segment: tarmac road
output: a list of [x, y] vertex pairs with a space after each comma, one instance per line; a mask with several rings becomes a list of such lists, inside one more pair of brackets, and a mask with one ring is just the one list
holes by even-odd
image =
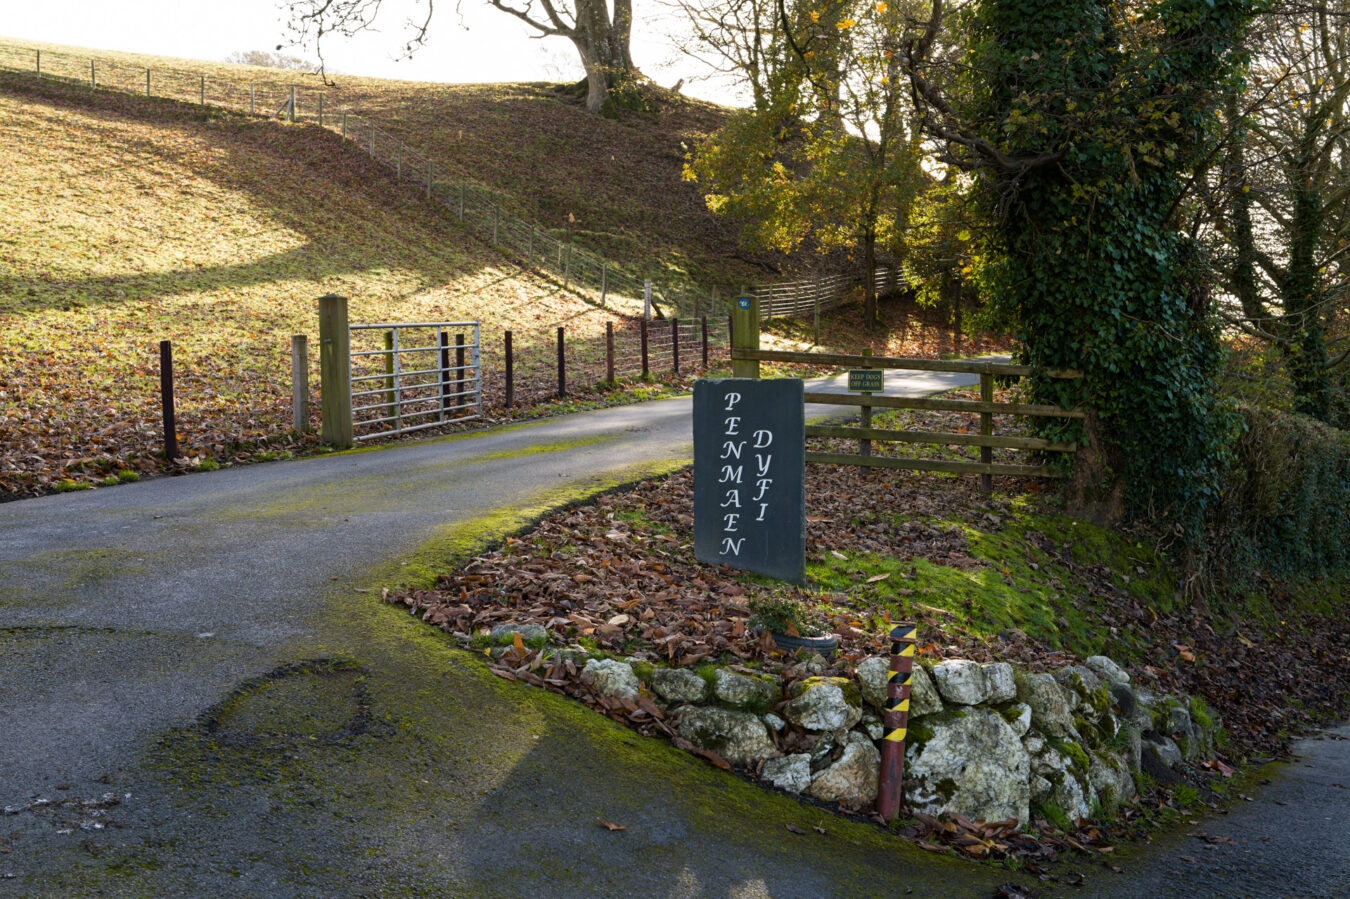
[[[864, 896], [875, 895], [988, 896], [1009, 874], [998, 867], [974, 867], [890, 841], [871, 826], [839, 820], [739, 781], [659, 741], [641, 738], [564, 698], [492, 677], [478, 660], [378, 599], [378, 589], [509, 533], [556, 506], [627, 481], [686, 465], [691, 454], [690, 401], [678, 399], [379, 449], [170, 478], [0, 505], [0, 806], [0, 896]], [[923, 375], [909, 385], [915, 393], [946, 388], [961, 378]]]

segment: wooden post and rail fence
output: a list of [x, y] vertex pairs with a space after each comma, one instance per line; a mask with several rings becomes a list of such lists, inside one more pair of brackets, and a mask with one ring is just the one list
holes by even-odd
[[[1035, 437], [994, 434], [994, 415], [1071, 419], [1086, 419], [1086, 411], [1049, 405], [994, 401], [994, 380], [999, 377], [1024, 377], [1033, 373], [1032, 366], [973, 360], [935, 360], [760, 349], [758, 297], [744, 295], [732, 310], [731, 358], [734, 378], [759, 378], [760, 362], [794, 363], [854, 368], [974, 374], [979, 377], [980, 397], [978, 401], [932, 397], [901, 397], [866, 393], [844, 394], [806, 391], [803, 402], [825, 405], [859, 407], [861, 420], [858, 425], [808, 424], [804, 430], [807, 437], [859, 440], [858, 454], [806, 451], [807, 463], [980, 475], [982, 491], [990, 492], [994, 475], [1061, 477], [1063, 473], [1049, 465], [993, 463], [993, 448], [1071, 454], [1078, 450], [1078, 443], [1064, 443]], [[872, 428], [869, 413], [877, 408], [978, 414], [980, 434]], [[935, 446], [971, 446], [980, 448], [980, 461], [899, 458], [872, 454], [872, 441]], [[1045, 376], [1074, 381], [1083, 377], [1078, 371], [1048, 371]]]

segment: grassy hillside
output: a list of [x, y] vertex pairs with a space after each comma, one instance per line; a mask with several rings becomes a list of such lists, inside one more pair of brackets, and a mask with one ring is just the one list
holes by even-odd
[[[737, 249], [734, 229], [707, 211], [698, 189], [680, 178], [685, 155], [724, 121], [726, 109], [653, 88], [651, 111], [634, 112], [617, 121], [590, 116], [570, 86], [539, 83], [455, 85], [353, 77], [334, 74], [329, 100], [367, 117], [436, 163], [437, 171], [482, 186], [500, 197], [503, 208], [620, 265], [636, 277], [651, 276], [660, 282], [726, 284], [771, 280], [783, 273], [808, 271], [820, 263], [808, 255], [744, 254]], [[204, 72], [212, 84], [285, 81], [319, 88], [318, 76], [255, 67], [77, 48], [7, 39], [5, 45], [99, 57], [163, 71], [172, 68]]]
[[330, 133], [136, 99], [3, 75], [0, 85], [0, 374], [0, 494], [30, 493], [67, 478], [90, 482], [157, 465], [145, 455], [158, 444], [158, 340], [174, 340], [182, 437], [189, 456], [221, 455], [262, 438], [284, 435], [289, 426], [289, 340], [293, 333], [317, 334], [316, 297], [331, 291], [351, 296], [353, 321], [481, 319], [494, 335], [486, 352], [499, 353], [500, 327], [515, 327], [519, 345], [543, 339], [564, 322], [577, 337], [602, 333], [604, 319], [579, 298], [519, 269], [461, 230], [446, 211], [424, 203]]

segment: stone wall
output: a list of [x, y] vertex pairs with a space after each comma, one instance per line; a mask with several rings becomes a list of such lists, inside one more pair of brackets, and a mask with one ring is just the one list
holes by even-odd
[[[1159, 782], [1175, 782], [1184, 763], [1211, 755], [1222, 724], [1198, 700], [1161, 696], [1132, 685], [1129, 673], [1105, 656], [1054, 671], [1034, 673], [1007, 664], [954, 660], [915, 666], [906, 752], [904, 794], [908, 809], [938, 816], [954, 812], [976, 821], [1028, 820], [1035, 809], [1055, 821], [1108, 816], [1136, 795], [1136, 773], [1144, 772]], [[856, 666], [851, 677], [827, 676], [825, 660], [815, 656], [785, 671], [787, 678], [729, 669], [663, 669], [611, 659], [588, 659], [581, 679], [601, 694], [629, 699], [648, 694], [665, 706], [681, 738], [781, 790], [862, 811], [876, 799], [888, 659], [871, 657]]]

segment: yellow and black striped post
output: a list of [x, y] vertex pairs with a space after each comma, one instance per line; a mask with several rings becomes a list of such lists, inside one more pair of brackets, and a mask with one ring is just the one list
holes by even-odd
[[897, 817], [903, 794], [904, 741], [906, 737], [917, 627], [911, 624], [898, 624], [891, 631], [891, 659], [884, 719], [885, 731], [882, 748], [882, 763], [877, 806], [878, 812], [888, 823]]

